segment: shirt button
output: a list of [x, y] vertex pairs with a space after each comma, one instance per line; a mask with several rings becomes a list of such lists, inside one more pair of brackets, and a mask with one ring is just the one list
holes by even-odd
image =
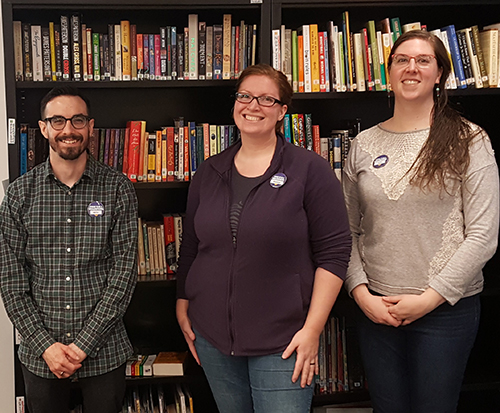
[[68, 275], [66, 278], [66, 281], [70, 281], [71, 279], [70, 275], [69, 277]]
[[72, 221], [69, 217], [67, 220], [68, 223], [71, 223]]
[[68, 337], [71, 337], [71, 333], [67, 332], [69, 333], [66, 333], [67, 338]]
[[67, 195], [71, 195], [71, 191], [69, 191], [68, 190]]
[[71, 248], [67, 248], [67, 252], [71, 252]]
[[72, 306], [68, 305], [66, 307], [67, 310], [71, 309], [71, 307]]

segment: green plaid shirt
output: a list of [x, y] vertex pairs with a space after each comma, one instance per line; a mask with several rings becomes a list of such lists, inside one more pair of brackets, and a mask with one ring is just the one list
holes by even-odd
[[80, 180], [71, 188], [56, 180], [48, 160], [19, 178], [10, 185], [0, 208], [0, 282], [2, 298], [9, 317], [23, 338], [19, 350], [19, 359], [32, 373], [45, 378], [55, 378], [42, 357], [43, 351], [56, 342], [67, 344], [73, 342], [88, 355], [75, 375], [85, 377], [103, 374], [123, 364], [132, 351], [123, 322], [123, 315], [130, 301], [137, 278], [137, 199], [133, 186], [124, 175], [98, 162], [89, 155], [85, 171]]

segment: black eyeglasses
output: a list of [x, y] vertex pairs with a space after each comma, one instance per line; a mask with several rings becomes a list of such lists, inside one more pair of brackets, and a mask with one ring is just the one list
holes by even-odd
[[91, 118], [88, 116], [79, 114], [67, 119], [63, 116], [55, 116], [48, 118], [43, 119], [44, 122], [49, 122], [53, 129], [58, 130], [62, 130], [65, 128], [67, 121], [70, 121], [72, 125], [75, 129], [81, 129], [87, 126], [88, 122]]
[[269, 107], [273, 106], [277, 104], [283, 105], [283, 103], [279, 100], [270, 96], [253, 96], [248, 94], [236, 92], [235, 97], [236, 101], [241, 102], [239, 103], [249, 104], [255, 99], [260, 106]]

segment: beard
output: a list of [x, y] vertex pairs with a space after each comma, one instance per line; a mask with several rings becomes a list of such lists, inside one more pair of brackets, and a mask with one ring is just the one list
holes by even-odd
[[[85, 139], [81, 134], [73, 134], [62, 137], [49, 140], [49, 144], [53, 151], [57, 153], [62, 159], [67, 160], [75, 160], [79, 158], [86, 150], [88, 146], [89, 139]], [[63, 142], [63, 141], [68, 139], [75, 140], [80, 144], [73, 146], [67, 148]]]

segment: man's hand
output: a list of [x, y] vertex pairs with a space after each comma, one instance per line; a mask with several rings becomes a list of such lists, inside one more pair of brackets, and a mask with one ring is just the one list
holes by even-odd
[[70, 358], [68, 357], [70, 361], [74, 363], [74, 364], [78, 363], [82, 363], [83, 361], [87, 356], [87, 354], [77, 346], [73, 343], [72, 343], [67, 347], [70, 348], [77, 356], [77, 358], [76, 359]]
[[57, 378], [68, 378], [77, 370], [81, 367], [81, 363], [77, 361], [79, 357], [77, 353], [68, 346], [58, 342], [56, 342], [46, 349], [42, 355], [49, 368]]

